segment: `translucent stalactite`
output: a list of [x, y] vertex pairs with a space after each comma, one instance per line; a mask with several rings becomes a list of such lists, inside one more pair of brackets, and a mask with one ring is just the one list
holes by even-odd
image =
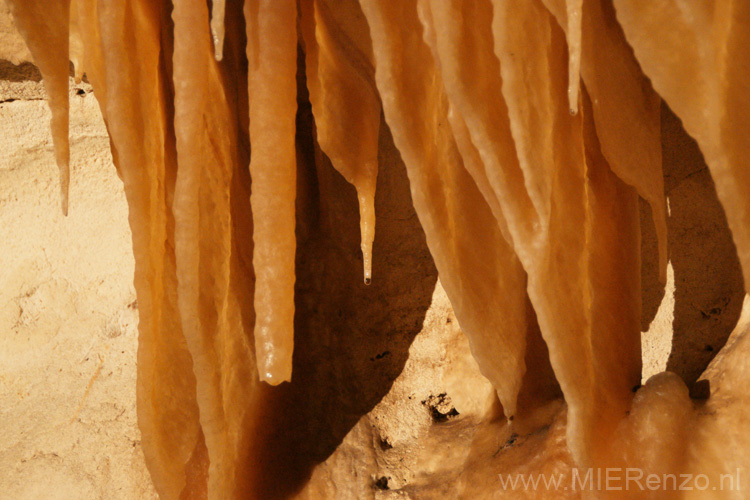
[[361, 244], [365, 283], [369, 284], [372, 278], [372, 249], [375, 232], [375, 195], [378, 167], [378, 141], [381, 107], [374, 80], [373, 57], [368, 28], [357, 1], [349, 0], [331, 5], [324, 0], [302, 2], [303, 31], [305, 46], [307, 82], [316, 125], [317, 141], [337, 170], [356, 188], [360, 212]]
[[225, 16], [226, 0], [213, 0], [212, 5], [211, 18], [210, 25], [214, 50], [214, 56], [217, 61], [221, 61], [223, 57], [225, 30]]
[[55, 0], [51, 1], [33, 0], [9, 0], [9, 4], [19, 30], [23, 36], [35, 62], [43, 76], [44, 85], [48, 95], [48, 103], [52, 114], [51, 123], [52, 136], [59, 173], [62, 213], [66, 216], [68, 212], [70, 172], [69, 134], [69, 108], [68, 97], [70, 0]]
[[[107, 118], [106, 113], [107, 92], [106, 81], [106, 70], [103, 59], [103, 46], [98, 14], [99, 10], [97, 0], [71, 0], [71, 37], [75, 36], [79, 39], [81, 44], [80, 65], [82, 70], [85, 65], [85, 72], [89, 82], [96, 87], [96, 98], [106, 122]], [[77, 30], [72, 29], [74, 23]]]
[[95, 2], [86, 0], [78, 12], [85, 41], [85, 66], [100, 102], [110, 137], [114, 163], [123, 182], [129, 208], [129, 221], [133, 236], [133, 250], [136, 264], [134, 280], [140, 316], [136, 397], [144, 457], [156, 489], [163, 498], [178, 498], [185, 484], [193, 480], [187, 466], [195, 451], [204, 446], [196, 396], [196, 374], [193, 370], [193, 361], [183, 333], [176, 291], [178, 286], [175, 252], [174, 217], [171, 211], [177, 167], [172, 127], [171, 36], [170, 8], [149, 1], [117, 2]]
[[[204, 444], [199, 442], [187, 466], [194, 469], [188, 476], [204, 479], [186, 483], [182, 498], [205, 490], [210, 498], [230, 498], [234, 491], [240, 458], [245, 414], [258, 383], [252, 354], [249, 325], [242, 321], [242, 313], [252, 308], [243, 302], [247, 297], [246, 283], [233, 270], [239, 259], [235, 239], [233, 202], [237, 194], [233, 188], [233, 179], [239, 169], [248, 168], [241, 160], [235, 88], [223, 86], [219, 64], [215, 61], [210, 34], [205, 28], [209, 14], [205, 2], [198, 0], [176, 3], [172, 15], [174, 26], [174, 50], [173, 59], [175, 144], [178, 164], [173, 202], [175, 250], [179, 315], [196, 376], [196, 395]], [[222, 65], [236, 70], [241, 52], [234, 42], [238, 33], [234, 33]], [[243, 199], [245, 209], [249, 208], [248, 199]], [[243, 233], [252, 229], [245, 226]]]
[[245, 17], [247, 28], [247, 46], [251, 157], [250, 170], [252, 181], [251, 203], [253, 215], [254, 267], [256, 276], [255, 311], [255, 342], [260, 379], [275, 385], [292, 378], [295, 263], [295, 211], [296, 177], [295, 138], [297, 48], [297, 9], [295, 0], [248, 0], [245, 4]]
[[569, 107], [571, 114], [576, 114], [579, 109], [580, 69], [581, 63], [582, 14], [583, 0], [566, 0], [567, 27], [566, 32], [567, 36], [568, 54], [568, 91]]
[[[667, 255], [667, 222], [663, 175], [661, 163], [660, 98], [653, 90], [649, 81], [642, 73], [615, 17], [614, 9], [607, 0], [587, 0], [583, 5], [580, 74], [591, 97], [594, 120], [602, 152], [613, 170], [623, 181], [637, 189], [640, 196], [650, 204], [658, 242], [659, 262], [659, 275], [663, 284], [666, 279]], [[543, 0], [544, 4], [555, 17], [559, 26], [568, 31], [566, 4], [564, 0]]]
[[82, 7], [86, 2], [86, 0], [70, 0], [70, 6], [69, 10], [70, 14], [69, 31], [69, 57], [74, 69], [74, 76], [76, 83], [81, 83], [84, 73], [83, 60], [84, 62], [84, 44], [80, 17], [78, 13]]
[[[539, 231], [530, 238], [515, 238], [515, 244], [529, 277], [529, 296], [538, 316], [542, 334], [549, 348], [551, 362], [568, 404], [568, 441], [574, 456], [580, 464], [594, 464], [602, 455], [601, 443], [607, 442], [619, 420], [624, 416], [631, 397], [629, 391], [640, 379], [639, 309], [640, 299], [639, 279], [637, 197], [613, 176], [598, 150], [591, 114], [585, 110], [576, 116], [570, 116], [566, 88], [567, 77], [564, 34], [540, 2], [516, 2], [495, 0], [494, 5], [493, 38], [502, 76], [502, 92], [508, 106], [511, 128], [530, 196], [543, 215]], [[524, 215], [506, 210], [508, 220]], [[615, 249], [628, 248], [615, 260]], [[619, 303], [615, 317], [609, 308]], [[612, 205], [603, 202], [611, 197]]]
[[699, 1], [691, 5], [676, 0], [654, 3], [640, 0], [631, 2], [616, 0], [614, 4], [617, 18], [645, 75], [649, 77], [655, 89], [681, 120], [686, 130], [698, 142], [715, 183], [718, 196], [724, 207], [742, 266], [746, 289], [750, 281], [750, 173], [747, 167], [750, 156], [750, 143], [747, 132], [750, 128], [750, 55], [747, 48], [750, 44], [750, 3], [741, 1], [711, 2]]
[[[92, 82], [110, 135], [113, 159], [125, 186], [136, 262], [135, 284], [140, 313], [137, 400], [144, 455], [158, 493], [165, 499], [252, 498], [279, 489], [263, 466], [281, 434], [308, 431], [280, 427], [273, 407], [288, 389], [265, 386], [291, 379], [294, 338], [296, 158], [298, 49], [302, 47], [318, 145], [357, 193], [365, 280], [371, 279], [381, 109], [407, 170], [413, 203], [443, 285], [483, 374], [492, 382], [506, 416], [519, 429], [528, 411], [562, 392], [567, 408], [550, 432], [555, 440], [545, 453], [567, 445], [577, 467], [639, 467], [647, 473], [670, 474], [687, 471], [717, 475], [720, 466], [748, 461], [735, 442], [744, 420], [726, 409], [746, 407], [744, 367], [749, 319], [743, 315], [737, 333], [705, 374], [717, 389], [704, 408], [695, 412], [684, 383], [674, 375], [660, 373], [634, 394], [640, 379], [640, 239], [638, 195], [650, 203], [657, 233], [662, 277], [667, 266], [666, 225], [658, 107], [662, 96], [701, 146], [729, 221], [747, 283], [750, 272], [750, 148], [746, 130], [750, 129], [750, 3], [708, 2], [605, 0], [360, 0], [333, 1], [295, 0], [245, 0], [244, 7], [232, 2], [194, 0], [176, 2], [71, 0], [50, 2], [10, 0], [11, 9], [41, 71], [49, 96], [64, 211], [68, 211], [68, 60]], [[493, 423], [471, 443], [475, 464], [491, 463], [482, 442], [496, 447]], [[469, 468], [454, 490], [484, 494]], [[323, 497], [303, 487], [298, 498]], [[668, 498], [647, 492], [634, 498]]]
[[[384, 113], [407, 168], [414, 206], [425, 231], [427, 242], [459, 322], [469, 338], [472, 350], [479, 361], [482, 372], [493, 382], [507, 416], [514, 416], [516, 409], [516, 400], [524, 371], [525, 336], [528, 327], [525, 311], [525, 275], [490, 210], [463, 164], [447, 120], [448, 106], [444, 89], [428, 46], [423, 39], [415, 1], [394, 3], [375, 1], [361, 2], [371, 31], [376, 64], [376, 80], [384, 108]], [[486, 308], [487, 297], [505, 297]]]

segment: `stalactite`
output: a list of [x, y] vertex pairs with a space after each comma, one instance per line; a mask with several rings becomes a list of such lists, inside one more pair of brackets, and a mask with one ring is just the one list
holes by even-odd
[[569, 108], [571, 114], [576, 114], [579, 109], [580, 79], [581, 53], [582, 27], [582, 14], [583, 0], [566, 0], [566, 6], [567, 28], [566, 30], [568, 50], [568, 90]]
[[214, 49], [214, 56], [217, 61], [221, 61], [223, 57], [225, 30], [225, 14], [226, 0], [214, 0], [212, 3], [211, 20], [210, 22], [212, 38]]
[[129, 220], [133, 236], [133, 252], [137, 263], [134, 278], [139, 310], [138, 376], [136, 389], [138, 417], [144, 455], [157, 491], [165, 498], [177, 498], [189, 478], [186, 467], [194, 451], [203, 445], [196, 398], [196, 376], [191, 355], [185, 344], [176, 292], [178, 285], [175, 257], [174, 216], [172, 210], [177, 163], [174, 147], [171, 106], [173, 99], [171, 79], [172, 31], [168, 6], [146, 1], [99, 3], [91, 2], [79, 10], [87, 39], [97, 45], [86, 45], [85, 65], [90, 81], [102, 99], [101, 106], [112, 144], [113, 160], [123, 181], [129, 208]]
[[38, 0], [31, 1], [13, 0], [9, 4], [19, 30], [25, 39], [34, 60], [41, 72], [48, 96], [48, 103], [52, 114], [51, 127], [57, 165], [59, 170], [62, 215], [68, 215], [70, 173], [69, 132], [68, 78], [69, 64], [69, 38], [70, 0], [56, 0], [49, 2]]
[[746, 167], [750, 157], [750, 142], [744, 132], [750, 125], [750, 77], [750, 56], [746, 49], [750, 36], [746, 24], [750, 18], [750, 3], [739, 1], [709, 3], [699, 2], [693, 7], [682, 6], [677, 0], [655, 5], [645, 1], [626, 2], [614, 0], [617, 17], [639, 63], [659, 94], [682, 121], [687, 132], [695, 138], [701, 148], [716, 185], [717, 193], [724, 206], [743, 269], [746, 289], [750, 280], [750, 202], [747, 191], [750, 187], [750, 174]]
[[[316, 197], [346, 197], [332, 189], [310, 194], [329, 162], [357, 192], [364, 283], [372, 281], [376, 186], [384, 136], [389, 131], [408, 173], [411, 200], [444, 288], [481, 371], [494, 387], [504, 415], [496, 419], [512, 431], [544, 427], [551, 437], [564, 424], [566, 436], [548, 446], [567, 447], [577, 467], [636, 467], [663, 475], [719, 466], [721, 452], [703, 430], [692, 440], [689, 428], [717, 430], [712, 416], [693, 407], [684, 384], [676, 375], [659, 374], [639, 390], [641, 290], [639, 196], [649, 203], [659, 245], [659, 276], [667, 276], [667, 230], [660, 134], [660, 99], [666, 100], [701, 147], [727, 215], [747, 283], [750, 276], [750, 148], [746, 130], [750, 129], [750, 4], [633, 0], [345, 0], [288, 0], [202, 1], [11, 1], [12, 12], [42, 74], [48, 92], [64, 213], [68, 204], [68, 61], [93, 84], [110, 137], [113, 159], [126, 191], [136, 264], [135, 283], [140, 311], [137, 398], [144, 455], [158, 493], [165, 499], [242, 498], [301, 488], [299, 498], [316, 498], [317, 487], [269, 487], [264, 447], [279, 436], [274, 405], [291, 385], [268, 388], [291, 380], [294, 342], [296, 266], [316, 266], [297, 253], [316, 226], [299, 213], [316, 210]], [[721, 401], [739, 405], [744, 337], [737, 338], [706, 373], [720, 382]], [[307, 101], [307, 87], [315, 131], [299, 126]], [[541, 417], [531, 414], [560, 393], [565, 399]], [[490, 438], [477, 435], [474, 460], [493, 461], [478, 451]], [[474, 491], [465, 478], [456, 480], [456, 491]], [[748, 461], [733, 450], [727, 457]]]
[[[465, 168], [447, 122], [447, 101], [439, 75], [431, 61], [430, 50], [422, 38], [415, 2], [390, 3], [371, 1], [361, 3], [371, 29], [376, 63], [376, 78], [386, 117], [409, 174], [413, 201], [426, 235], [428, 244], [460, 323], [469, 336], [470, 343], [484, 373], [494, 383], [507, 416], [515, 415], [517, 396], [525, 370], [523, 362], [527, 326], [524, 305], [525, 276], [490, 211]], [[505, 297], [491, 308], [484, 306], [487, 297]], [[491, 335], [490, 331], [504, 331], [505, 335]], [[487, 245], [477, 246], [479, 240]]]
[[249, 66], [248, 80], [250, 105], [250, 139], [252, 151], [250, 170], [253, 181], [251, 199], [254, 225], [253, 230], [254, 249], [253, 264], [256, 275], [255, 314], [255, 345], [260, 379], [275, 385], [291, 379], [293, 339], [294, 299], [295, 212], [294, 208], [296, 188], [295, 129], [296, 98], [297, 10], [295, 0], [251, 0], [245, 3], [245, 18], [247, 26], [247, 55]]
[[[615, 17], [615, 12], [610, 2], [601, 0], [588, 0], [583, 4], [582, 17], [582, 29], [585, 34], [582, 39], [580, 73], [591, 97], [593, 116], [602, 152], [615, 174], [628, 184], [636, 188], [640, 196], [649, 203], [657, 235], [659, 258], [659, 276], [662, 283], [666, 281], [667, 255], [667, 238], [666, 205], [661, 158], [660, 127], [660, 98], [651, 88], [649, 81], [642, 73]], [[542, 0], [563, 29], [568, 29], [567, 14], [564, 0]]]
[[[246, 409], [253, 397], [258, 384], [251, 350], [249, 325], [242, 321], [242, 315], [250, 306], [241, 302], [247, 298], [246, 283], [233, 271], [240, 257], [234, 239], [246, 236], [248, 227], [239, 236], [233, 228], [235, 217], [233, 205], [237, 196], [245, 197], [233, 188], [233, 179], [240, 169], [247, 168], [238, 142], [240, 121], [237, 116], [239, 104], [236, 87], [224, 86], [222, 71], [212, 55], [211, 37], [207, 29], [209, 12], [204, 2], [198, 0], [176, 3], [172, 15], [174, 26], [174, 43], [173, 64], [175, 143], [178, 164], [173, 199], [175, 253], [179, 315], [196, 376], [196, 397], [205, 447], [199, 442], [190, 461], [198, 461], [195, 474], [207, 472], [207, 482], [187, 483], [184, 493], [192, 494], [205, 488], [210, 498], [228, 498], [234, 490]], [[237, 71], [243, 50], [235, 44], [237, 32], [228, 40], [223, 65]], [[235, 23], [228, 26], [229, 30], [239, 31]], [[242, 204], [247, 211], [249, 204], [245, 198]]]
[[[377, 180], [378, 142], [381, 107], [374, 81], [374, 64], [367, 26], [356, 1], [338, 2], [333, 6], [323, 0], [301, 3], [306, 61], [307, 83], [316, 124], [317, 140], [337, 170], [356, 188], [360, 211], [361, 245], [365, 283], [370, 284], [372, 277], [372, 251], [375, 229], [375, 209], [374, 200]], [[354, 102], [358, 103], [356, 107], [350, 105]]]

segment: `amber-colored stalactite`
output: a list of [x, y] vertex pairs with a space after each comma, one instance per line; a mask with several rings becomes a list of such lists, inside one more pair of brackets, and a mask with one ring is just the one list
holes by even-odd
[[688, 8], [677, 0], [654, 3], [646, 1], [615, 1], [617, 18], [644, 72], [650, 79], [659, 94], [682, 121], [686, 131], [698, 142], [714, 180], [719, 198], [724, 206], [743, 269], [746, 289], [750, 280], [750, 171], [747, 167], [750, 157], [750, 141], [747, 134], [750, 124], [750, 55], [747, 49], [750, 38], [750, 3], [736, 0], [716, 2], [698, 1]]
[[211, 20], [210, 24], [213, 44], [214, 48], [214, 56], [217, 61], [221, 61], [223, 58], [224, 43], [225, 35], [225, 20], [226, 0], [214, 0], [212, 3]]
[[[371, 29], [376, 65], [376, 78], [386, 117], [409, 174], [413, 202], [444, 285], [484, 373], [493, 381], [506, 414], [515, 415], [516, 399], [524, 371], [523, 356], [527, 326], [524, 305], [525, 276], [502, 234], [493, 215], [464, 166], [448, 124], [448, 103], [442, 83], [427, 45], [423, 39], [415, 1], [397, 3], [369, 1], [361, 3]], [[505, 297], [493, 307], [485, 307], [487, 297]], [[476, 246], [477, 238], [481, 238], [487, 244]], [[491, 335], [491, 331], [503, 331], [507, 334]]]
[[56, 159], [59, 171], [62, 214], [68, 215], [70, 171], [69, 163], [70, 159], [68, 134], [69, 128], [69, 117], [68, 94], [70, 0], [55, 0], [51, 1], [37, 0], [12, 0], [9, 4], [19, 29], [27, 44], [36, 64], [39, 68], [48, 94], [48, 102], [52, 113], [51, 126]]
[[[92, 82], [110, 135], [113, 159], [126, 190], [136, 263], [135, 282], [140, 314], [137, 395], [144, 454], [157, 491], [163, 499], [317, 498], [330, 489], [303, 484], [348, 432], [372, 437], [348, 417], [328, 430], [327, 391], [315, 389], [322, 375], [348, 373], [328, 358], [327, 345], [349, 352], [350, 346], [330, 339], [358, 321], [319, 319], [335, 312], [328, 306], [319, 311], [314, 299], [332, 290], [348, 304], [351, 289], [322, 286], [332, 273], [353, 267], [354, 257], [328, 267], [318, 252], [333, 247], [348, 181], [357, 193], [362, 265], [366, 284], [372, 279], [377, 171], [400, 154], [406, 169], [412, 202], [444, 288], [481, 371], [493, 385], [505, 415], [499, 422], [517, 429], [533, 427], [531, 413], [563, 392], [566, 445], [578, 467], [633, 467], [660, 474], [716, 470], [724, 458], [742, 462], [742, 454], [710, 442], [714, 433], [726, 444], [734, 437], [715, 422], [743, 423], [720, 406], [741, 400], [744, 377], [733, 365], [747, 349], [743, 337], [735, 338], [706, 374], [719, 382], [718, 399], [695, 411], [684, 383], [673, 374], [660, 374], [633, 395], [640, 383], [640, 237], [638, 196], [649, 202], [659, 244], [659, 271], [663, 280], [667, 269], [666, 209], [661, 158], [659, 99], [664, 98], [703, 150], [732, 230], [747, 283], [750, 270], [750, 139], [750, 29], [750, 4], [744, 1], [550, 0], [320, 0], [30, 1], [10, 0], [11, 9], [43, 76], [48, 93], [63, 202], [67, 213], [69, 60]], [[293, 358], [304, 380], [271, 388], [291, 379], [296, 323], [304, 351]], [[332, 434], [321, 447], [304, 444], [304, 428]], [[313, 283], [297, 285], [302, 307], [295, 312], [296, 270]], [[604, 493], [621, 498], [657, 498], [653, 492]], [[372, 313], [384, 300], [357, 311], [379, 321], [389, 312]], [[371, 409], [369, 402], [347, 407], [355, 420]], [[388, 202], [410, 198], [387, 185]], [[356, 305], [387, 293], [380, 288], [375, 295], [357, 295]], [[474, 491], [465, 478], [457, 480], [456, 491]], [[429, 271], [413, 274], [418, 283], [430, 283]], [[327, 421], [317, 426], [302, 421], [310, 414]], [[401, 221], [387, 213], [390, 235]], [[296, 415], [297, 400], [310, 406]], [[290, 484], [273, 484], [282, 475]]]
[[185, 465], [202, 439], [195, 394], [196, 378], [191, 355], [185, 344], [176, 297], [177, 281], [175, 262], [174, 218], [171, 210], [177, 166], [174, 141], [172, 105], [173, 97], [171, 74], [172, 39], [171, 6], [145, 2], [109, 2], [100, 4], [91, 0], [77, 0], [73, 6], [84, 47], [84, 65], [88, 78], [94, 86], [110, 136], [114, 162], [123, 181], [129, 206], [129, 220], [133, 235], [133, 248], [136, 261], [135, 282], [140, 317], [137, 384], [138, 416], [145, 458], [157, 490], [164, 498], [177, 498], [186, 481]]
[[301, 2], [302, 33], [304, 40], [307, 85], [315, 118], [317, 141], [335, 167], [357, 190], [360, 211], [361, 245], [365, 283], [370, 284], [372, 277], [372, 249], [375, 232], [375, 196], [378, 168], [378, 142], [381, 106], [374, 80], [374, 63], [368, 27], [357, 2], [353, 0], [331, 3], [322, 0]]
[[248, 79], [250, 107], [250, 139], [252, 150], [250, 170], [253, 181], [251, 199], [254, 225], [253, 230], [254, 249], [253, 262], [256, 274], [255, 312], [255, 345], [260, 379], [275, 385], [291, 379], [292, 355], [293, 348], [295, 223], [296, 169], [295, 142], [297, 31], [297, 9], [295, 0], [247, 0], [245, 4], [245, 19], [247, 26]]
[[[582, 79], [591, 97], [593, 117], [602, 152], [614, 172], [626, 183], [636, 188], [640, 196], [650, 204], [658, 242], [659, 262], [659, 276], [662, 283], [666, 281], [667, 248], [666, 203], [661, 158], [660, 123], [660, 98], [653, 90], [649, 81], [642, 73], [631, 49], [626, 42], [621, 28], [616, 22], [614, 9], [611, 3], [605, 0], [587, 0], [582, 7], [582, 29], [585, 34], [582, 38], [580, 71]], [[568, 29], [566, 3], [562, 0], [542, 0], [563, 29]]]
[[[187, 485], [183, 495], [193, 495], [205, 488], [210, 498], [228, 498], [234, 493], [237, 475], [243, 473], [239, 459], [245, 432], [246, 413], [257, 393], [258, 382], [252, 348], [251, 324], [244, 318], [252, 314], [251, 304], [252, 282], [240, 269], [240, 260], [249, 257], [237, 240], [247, 240], [250, 229], [246, 216], [238, 219], [237, 206], [248, 213], [250, 206], [246, 191], [237, 189], [237, 178], [247, 166], [246, 144], [242, 140], [244, 112], [240, 84], [227, 82], [227, 74], [244, 71], [241, 23], [229, 21], [222, 66], [216, 62], [208, 26], [209, 12], [203, 1], [186, 1], [175, 4], [172, 16], [174, 23], [174, 44], [173, 63], [175, 140], [178, 165], [173, 203], [176, 265], [178, 280], [177, 293], [181, 324], [196, 376], [196, 394], [203, 440], [197, 444], [186, 475], [201, 473], [207, 477], [207, 484], [198, 480]], [[231, 15], [238, 16], [237, 5], [230, 4]]]

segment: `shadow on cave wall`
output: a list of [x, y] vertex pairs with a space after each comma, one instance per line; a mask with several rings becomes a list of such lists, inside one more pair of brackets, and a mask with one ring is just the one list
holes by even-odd
[[[302, 100], [298, 120], [300, 152], [305, 158], [299, 172], [298, 231], [294, 381], [276, 388], [268, 398], [265, 421], [269, 423], [258, 448], [268, 451], [257, 463], [261, 478], [254, 499], [287, 499], [305, 484], [314, 466], [327, 458], [361, 417], [369, 412], [386, 394], [407, 360], [409, 346], [420, 330], [438, 277], [412, 204], [406, 173], [385, 123], [381, 132], [381, 153], [376, 204], [378, 219], [374, 250], [373, 285], [363, 285], [357, 206], [354, 188], [336, 172], [322, 153], [315, 151], [309, 103]], [[673, 338], [667, 369], [676, 373], [691, 387], [725, 342], [739, 319], [744, 293], [740, 265], [722, 207], [700, 151], [670, 110], [664, 105], [662, 122], [665, 189], [670, 205], [668, 247], [675, 278]], [[645, 330], [654, 317], [665, 292], [656, 277], [656, 246], [651, 223], [646, 222], [643, 243], [644, 272], [643, 325]], [[643, 220], [649, 221], [648, 207], [644, 206]]]
[[30, 62], [23, 62], [16, 64], [4, 59], [0, 59], [0, 79], [12, 82], [20, 82], [27, 81], [40, 82], [42, 79], [41, 74], [36, 66]]
[[[29, 81], [38, 82], [42, 82], [42, 76], [38, 68], [32, 62], [24, 61], [17, 64], [5, 59], [0, 59], [0, 80], [16, 83]], [[75, 69], [72, 61], [69, 65], [69, 77], [75, 77]], [[83, 81], [89, 83], [87, 78], [84, 74]]]
[[[327, 158], [315, 148], [313, 123], [304, 77], [304, 59], [299, 64], [300, 79], [297, 123], [298, 169], [295, 347], [292, 383], [273, 387], [260, 383], [257, 400], [261, 407], [252, 409], [260, 415], [251, 451], [251, 469], [244, 474], [247, 483], [240, 486], [240, 497], [264, 500], [288, 498], [306, 484], [313, 468], [330, 456], [354, 425], [386, 395], [407, 361], [409, 346], [421, 330], [437, 281], [437, 271], [427, 248], [424, 234], [412, 205], [407, 173], [384, 121], [381, 128], [379, 173], [376, 200], [377, 225], [373, 253], [373, 283], [364, 286], [356, 190], [334, 169]], [[244, 48], [244, 18], [240, 14], [242, 2], [228, 2], [227, 30], [235, 34], [226, 38], [224, 70], [228, 72], [225, 84], [231, 87], [227, 94], [236, 97], [238, 109], [247, 109], [247, 68], [231, 68], [226, 65], [235, 59], [228, 56], [235, 42]], [[247, 206], [250, 182], [247, 170], [241, 169], [235, 179], [233, 221], [238, 228], [252, 227]], [[9, 82], [42, 81], [38, 68], [28, 61], [17, 65], [0, 58], [0, 76]], [[234, 274], [251, 278], [252, 241], [240, 238], [241, 269]], [[240, 124], [239, 164], [247, 164], [249, 146], [246, 142], [247, 120]], [[202, 438], [196, 455], [194, 467], [207, 466]], [[186, 490], [206, 493], [200, 477]], [[252, 331], [252, 317], [243, 320]], [[246, 284], [239, 291], [253, 288]]]
[[[693, 385], [709, 363], [725, 343], [738, 321], [745, 295], [741, 268], [723, 208], [717, 197], [713, 181], [697, 144], [684, 130], [680, 121], [664, 103], [662, 109], [662, 144], [665, 190], [669, 205], [668, 228], [668, 247], [670, 261], [674, 271], [674, 314], [672, 348], [667, 364], [667, 370], [679, 374], [689, 387]], [[643, 249], [643, 263], [644, 269], [642, 330], [646, 330], [656, 314], [664, 292], [656, 277], [656, 244], [648, 207], [642, 204]]]
[[412, 205], [406, 171], [383, 118], [381, 122], [379, 170], [376, 199], [377, 226], [373, 252], [373, 280], [370, 286], [364, 284], [360, 243], [359, 214], [355, 189], [333, 168], [329, 161], [315, 146], [311, 111], [304, 85], [299, 85], [298, 136], [298, 167], [295, 344], [292, 383], [265, 390], [263, 415], [256, 449], [265, 451], [255, 459], [257, 470], [250, 472], [258, 479], [249, 497], [263, 499], [287, 499], [305, 485], [314, 467], [330, 456], [355, 424], [385, 396], [404, 367], [412, 341], [420, 331], [437, 282], [437, 271], [427, 248], [424, 234]]

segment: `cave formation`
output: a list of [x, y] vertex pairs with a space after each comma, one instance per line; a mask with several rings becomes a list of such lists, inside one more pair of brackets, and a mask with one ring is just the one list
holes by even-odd
[[[746, 469], [747, 344], [745, 316], [701, 378], [711, 384], [709, 399], [692, 399], [684, 379], [670, 372], [657, 374], [641, 387], [641, 326], [644, 310], [642, 241], [652, 231], [654, 289], [666, 282], [670, 239], [665, 129], [693, 137], [711, 173], [745, 283], [750, 275], [750, 140], [750, 4], [742, 0], [528, 0], [314, 0], [176, 1], [10, 0], [11, 11], [41, 73], [49, 96], [63, 212], [69, 207], [68, 88], [69, 63], [93, 85], [109, 133], [114, 163], [125, 187], [136, 262], [135, 281], [140, 315], [137, 394], [138, 414], [146, 463], [162, 499], [366, 498], [384, 494], [399, 498], [743, 498], [741, 491], [669, 490], [499, 491], [498, 474], [634, 468], [646, 475], [704, 475], [718, 486], [720, 475]], [[422, 402], [437, 423], [456, 423], [424, 444], [440, 467], [423, 456], [414, 481], [373, 476], [393, 446], [362, 419], [386, 394], [406, 363], [409, 346], [423, 323], [438, 277], [481, 372], [494, 388], [482, 411], [462, 415], [443, 393]], [[367, 371], [350, 359], [378, 349], [388, 362]]]

